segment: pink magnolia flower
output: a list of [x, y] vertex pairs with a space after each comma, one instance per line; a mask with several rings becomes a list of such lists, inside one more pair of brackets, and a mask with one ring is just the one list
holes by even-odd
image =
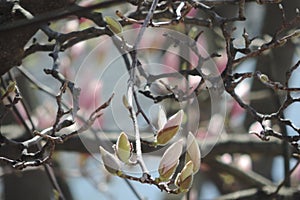
[[[95, 79], [93, 80], [89, 80], [91, 81], [86, 80], [81, 87], [81, 92], [79, 98], [79, 105], [80, 109], [78, 112], [78, 114], [82, 116], [86, 119], [88, 119], [88, 118], [93, 111], [95, 111], [96, 108], [101, 105], [101, 91], [102, 87], [101, 82]], [[93, 124], [96, 126], [100, 126], [100, 125], [102, 122], [101, 117]]]

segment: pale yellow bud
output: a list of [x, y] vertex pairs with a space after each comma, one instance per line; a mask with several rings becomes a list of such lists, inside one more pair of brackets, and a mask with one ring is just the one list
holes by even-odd
[[119, 136], [116, 145], [116, 154], [117, 156], [122, 162], [127, 163], [128, 163], [131, 156], [131, 146], [127, 136], [123, 131]]

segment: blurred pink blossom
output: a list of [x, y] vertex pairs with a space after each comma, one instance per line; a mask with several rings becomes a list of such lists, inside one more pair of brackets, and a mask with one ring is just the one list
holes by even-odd
[[195, 17], [197, 13], [197, 10], [194, 8], [192, 8], [187, 15], [189, 17]]
[[[228, 107], [230, 111], [230, 121], [229, 121], [232, 128], [234, 128], [240, 126], [242, 126], [241, 125], [245, 111], [235, 100], [231, 99], [231, 100], [228, 105]], [[247, 103], [249, 98], [248, 95], [250, 92], [250, 84], [247, 82], [242, 82], [236, 87], [235, 91], [238, 96], [245, 102]]]
[[220, 53], [221, 55], [221, 57], [218, 57], [214, 58], [214, 60], [216, 63], [217, 67], [219, 71], [219, 72], [223, 72], [226, 67], [227, 61], [227, 57], [225, 51], [224, 53]]
[[78, 57], [83, 54], [85, 49], [87, 45], [86, 44], [87, 42], [85, 41], [81, 41], [83, 42], [80, 42], [74, 45], [70, 48], [70, 55], [72, 58], [73, 59]]
[[[86, 80], [81, 87], [81, 91], [79, 99], [79, 105], [80, 109], [78, 113], [78, 114], [82, 116], [87, 120], [91, 113], [97, 109], [97, 107], [101, 105], [101, 95], [102, 85], [100, 81], [95, 79], [91, 79], [93, 80]], [[97, 126], [100, 126], [101, 122], [102, 122], [101, 117], [95, 122], [96, 127]], [[85, 76], [89, 77], [86, 75], [85, 75]]]
[[241, 155], [235, 156], [234, 161], [234, 162], [237, 166], [238, 167], [242, 170], [245, 171], [250, 171], [252, 168], [252, 161], [250, 156], [245, 154], [243, 154]]
[[291, 175], [290, 178], [291, 176], [291, 180], [292, 186], [298, 186], [300, 182], [300, 166], [299, 164]]
[[79, 99], [79, 103], [80, 109], [87, 111], [89, 110], [92, 111], [101, 103], [100, 98], [100, 92], [102, 87], [100, 82], [96, 80], [86, 80], [86, 85], [81, 88], [81, 93]]
[[55, 102], [50, 102], [49, 100], [45, 100], [43, 103], [43, 105], [37, 107], [34, 112], [34, 120], [38, 129], [43, 129], [52, 126], [55, 121], [56, 114], [57, 108]]
[[249, 131], [247, 132], [252, 133], [250, 132], [261, 133], [259, 132], [263, 131], [263, 129], [260, 123], [258, 122], [254, 122], [254, 124], [253, 122], [249, 128]]

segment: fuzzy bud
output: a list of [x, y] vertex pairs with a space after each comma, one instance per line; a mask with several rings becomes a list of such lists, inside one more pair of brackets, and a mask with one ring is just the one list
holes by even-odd
[[132, 151], [130, 143], [127, 136], [123, 131], [119, 136], [116, 145], [116, 154], [117, 156], [122, 162], [127, 163], [128, 163], [131, 156], [131, 151]]
[[159, 179], [161, 181], [167, 181], [174, 173], [179, 162], [179, 157], [181, 156], [183, 144], [182, 145], [183, 141], [181, 139], [170, 146], [164, 153], [160, 162], [158, 171], [160, 176]]
[[193, 165], [192, 161], [189, 161], [184, 167], [180, 173], [179, 172], [175, 180], [175, 185], [178, 187], [181, 192], [186, 192], [191, 188], [193, 181]]
[[156, 138], [156, 144], [160, 145], [164, 145], [168, 143], [175, 135], [178, 131], [182, 122], [183, 114], [184, 114], [182, 110], [180, 110], [175, 114], [169, 118], [169, 119], [164, 125], [158, 132]]
[[187, 140], [187, 146], [186, 163], [189, 163], [187, 162], [192, 161], [193, 165], [193, 173], [197, 173], [200, 168], [201, 160], [201, 155], [199, 147], [196, 139], [192, 133], [190, 131]]
[[105, 150], [104, 148], [100, 146], [100, 151], [103, 162], [105, 167], [107, 171], [111, 173], [111, 174], [118, 175], [121, 173], [120, 169], [120, 165], [118, 161], [114, 156], [114, 155]]

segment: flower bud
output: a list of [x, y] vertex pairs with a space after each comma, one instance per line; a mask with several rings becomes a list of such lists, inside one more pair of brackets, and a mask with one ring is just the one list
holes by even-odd
[[131, 146], [127, 136], [123, 131], [119, 136], [116, 145], [116, 153], [117, 157], [123, 162], [127, 164], [131, 156]]
[[269, 82], [269, 79], [267, 75], [263, 74], [259, 74], [258, 76], [260, 80], [262, 83], [266, 83]]
[[157, 121], [158, 125], [158, 129], [162, 129], [167, 122], [167, 119], [166, 114], [162, 107], [160, 105], [158, 113], [158, 123]]
[[179, 129], [179, 126], [172, 126], [174, 127], [169, 127], [158, 132], [156, 139], [156, 144], [160, 145], [164, 145], [168, 143], [175, 135]]
[[122, 33], [123, 29], [120, 23], [118, 22], [120, 21], [118, 21], [112, 17], [108, 16], [105, 16], [104, 18], [108, 26], [108, 27], [113, 33], [118, 34]]
[[128, 109], [130, 107], [126, 96], [124, 94], [122, 99], [123, 103], [123, 105], [126, 106], [124, 107]]
[[187, 192], [190, 188], [192, 186], [193, 180], [193, 165], [192, 161], [189, 161], [184, 167], [180, 173], [179, 172], [175, 180], [175, 185], [180, 188], [178, 189], [182, 192]]
[[170, 146], [164, 153], [160, 162], [158, 171], [160, 176], [159, 179], [161, 181], [167, 181], [174, 173], [179, 162], [179, 157], [181, 156], [182, 150], [183, 142], [181, 139]]
[[192, 161], [193, 165], [193, 173], [197, 173], [200, 168], [201, 160], [201, 155], [199, 147], [196, 139], [192, 133], [190, 131], [187, 140], [187, 148], [186, 161], [184, 162]]
[[164, 125], [158, 132], [156, 138], [156, 144], [160, 145], [164, 145], [168, 143], [175, 135], [178, 131], [182, 122], [183, 114], [184, 114], [182, 110], [180, 110], [175, 114], [169, 118], [169, 119]]
[[112, 174], [117, 175], [121, 173], [120, 169], [120, 165], [117, 159], [115, 159], [115, 158], [112, 154], [107, 151], [102, 147], [101, 146], [99, 147], [102, 159], [105, 167], [107, 171], [111, 173]]

